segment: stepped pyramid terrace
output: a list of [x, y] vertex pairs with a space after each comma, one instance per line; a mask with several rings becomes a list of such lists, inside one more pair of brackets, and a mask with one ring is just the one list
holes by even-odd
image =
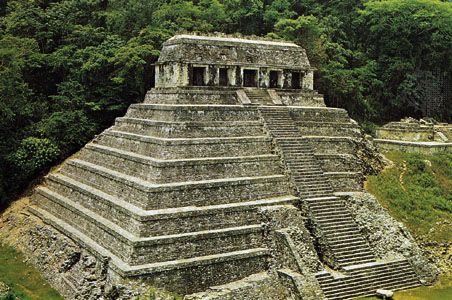
[[[155, 69], [155, 87], [148, 92], [143, 103], [131, 105], [126, 114], [47, 176], [44, 183], [35, 189], [30, 210], [49, 227], [67, 237], [102, 263], [102, 274], [111, 285], [129, 279], [182, 294], [188, 299], [345, 299], [375, 294], [378, 289], [393, 290], [411, 288], [431, 280], [429, 266], [405, 229], [391, 218], [363, 188], [364, 177], [371, 164], [379, 161], [378, 155], [345, 110], [326, 107], [322, 96], [313, 89], [313, 71], [304, 49], [292, 43], [222, 37], [178, 35], [165, 42]], [[59, 271], [57, 287], [69, 298], [75, 298], [78, 292], [76, 271]]]

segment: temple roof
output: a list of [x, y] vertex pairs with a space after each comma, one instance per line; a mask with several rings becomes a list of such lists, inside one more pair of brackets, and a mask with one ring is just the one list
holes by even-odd
[[201, 64], [215, 64], [234, 65], [257, 66], [265, 66], [282, 68], [301, 69], [309, 68], [309, 62], [304, 49], [296, 44], [288, 42], [271, 41], [241, 38], [204, 36], [186, 35], [177, 35], [165, 42], [159, 58], [159, 63], [174, 62]]

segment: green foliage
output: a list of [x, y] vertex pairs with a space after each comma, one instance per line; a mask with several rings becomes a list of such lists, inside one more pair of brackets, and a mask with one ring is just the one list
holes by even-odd
[[443, 241], [450, 240], [451, 234], [447, 225], [440, 222], [450, 220], [452, 216], [452, 179], [451, 172], [452, 156], [449, 152], [432, 155], [425, 155], [394, 152], [387, 155], [395, 165], [376, 176], [371, 176], [368, 181], [367, 187], [390, 211], [397, 218], [405, 222], [412, 231], [419, 235], [428, 235], [432, 240]]
[[[6, 299], [34, 300], [36, 299], [55, 300], [59, 300], [63, 299], [44, 279], [36, 269], [24, 262], [27, 260], [21, 253], [8, 246], [0, 244], [0, 281], [8, 285], [10, 289]], [[4, 299], [0, 297], [1, 300]]]
[[[32, 178], [53, 163], [67, 157], [97, 133], [111, 124], [115, 117], [120, 116], [130, 104], [141, 100], [151, 84], [153, 64], [156, 60], [163, 41], [180, 31], [216, 32], [276, 37], [294, 41], [305, 48], [312, 65], [317, 68], [316, 87], [324, 94], [328, 105], [346, 108], [354, 118], [366, 124], [377, 123], [407, 115], [417, 116], [425, 98], [425, 82], [439, 84], [436, 74], [452, 77], [451, 71], [452, 4], [435, 0], [391, 0], [377, 1], [351, 0], [325, 1], [303, 0], [153, 0], [62, 0], [56, 1], [10, 0], [0, 2], [0, 175], [0, 206], [18, 194]], [[48, 157], [44, 164], [30, 156], [30, 169], [20, 175], [25, 165], [14, 158], [24, 151], [24, 142], [29, 138], [46, 141], [58, 148], [58, 157]], [[450, 119], [451, 110], [445, 110], [437, 118]], [[372, 133], [372, 126], [364, 125]]]
[[16, 298], [16, 297], [13, 292], [9, 291], [8, 290], [7, 294], [1, 297], [0, 296], [0, 300], [15, 300]]
[[378, 127], [378, 125], [374, 123], [367, 121], [363, 121], [365, 122], [360, 123], [361, 128], [364, 132], [364, 133], [372, 136], [373, 137], [377, 136], [376, 135], [376, 131]]
[[60, 150], [57, 146], [48, 139], [43, 138], [27, 137], [21, 141], [19, 147], [10, 157], [10, 159], [17, 169], [24, 173], [29, 174], [33, 174], [42, 169], [51, 165], [58, 158]]

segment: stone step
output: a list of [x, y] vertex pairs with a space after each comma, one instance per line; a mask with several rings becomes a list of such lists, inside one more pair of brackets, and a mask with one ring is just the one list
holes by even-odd
[[350, 253], [352, 254], [336, 254], [336, 252], [333, 256], [337, 264], [342, 267], [354, 265], [358, 264], [375, 262], [375, 257], [374, 255], [370, 253], [356, 254]]
[[293, 176], [293, 180], [298, 183], [302, 185], [304, 186], [302, 187], [318, 187], [316, 188], [323, 187], [327, 187], [331, 189], [331, 187], [330, 183], [325, 180], [326, 178], [318, 176], [316, 177], [306, 177], [309, 175], [305, 174], [303, 175], [299, 175]]
[[315, 161], [314, 153], [312, 149], [310, 148], [305, 148], [305, 146], [301, 146], [303, 147], [297, 147], [289, 148], [281, 147], [282, 152], [285, 156], [289, 156], [291, 157], [295, 156], [301, 161]]
[[299, 148], [304, 149], [309, 149], [311, 148], [309, 142], [300, 137], [298, 133], [297, 137], [292, 138], [294, 139], [284, 138], [277, 138], [278, 145], [282, 148], [285, 149]]
[[272, 129], [276, 132], [278, 133], [285, 132], [293, 132], [299, 135], [300, 133], [297, 127], [296, 127], [291, 124], [287, 123], [283, 121], [277, 122], [279, 121], [273, 121], [269, 123], [266, 124], [267, 128]]
[[[355, 222], [346, 221], [348, 222], [343, 221], [345, 222], [337, 222], [325, 224], [325, 223], [320, 224], [322, 229], [323, 230], [327, 233], [334, 233], [337, 231], [343, 231], [354, 230], [359, 231], [359, 228]], [[319, 218], [314, 214], [312, 215], [316, 217], [314, 218]]]
[[163, 183], [176, 181], [216, 179], [227, 177], [231, 177], [264, 176], [283, 173], [282, 167], [277, 156], [271, 154], [265, 155], [230, 157], [207, 157], [187, 159], [162, 160], [102, 145], [90, 143], [78, 154], [78, 158], [122, 173], [155, 183]]
[[298, 191], [301, 193], [301, 197], [302, 199], [314, 197], [328, 196], [332, 195], [332, 192], [328, 190], [322, 191], [312, 192], [300, 190]]
[[[346, 292], [354, 292], [359, 289], [364, 287], [368, 287], [374, 285], [379, 285], [393, 281], [399, 281], [401, 278], [398, 277], [396, 273], [378, 272], [373, 272], [363, 276], [347, 276], [342, 278], [334, 279], [330, 282], [326, 283], [320, 280], [319, 282], [321, 286], [324, 293], [332, 295], [341, 293]], [[412, 281], [416, 281], [416, 278], [408, 275], [407, 277], [402, 279]]]
[[368, 248], [369, 248], [367, 242], [361, 235], [351, 234], [347, 236], [337, 236], [329, 234], [324, 236], [328, 241], [331, 247], [332, 248], [339, 251], [343, 249], [348, 248], [354, 246], [362, 246]]
[[347, 243], [360, 242], [362, 242], [364, 245], [365, 243], [365, 242], [364, 238], [360, 235], [351, 235], [347, 237], [340, 236], [328, 235], [328, 239], [332, 247], [337, 247], [347, 245]]
[[284, 138], [285, 136], [290, 137], [297, 137], [299, 136], [299, 132], [297, 128], [291, 127], [275, 124], [271, 125], [269, 123], [266, 127], [273, 135], [278, 137], [280, 139]]
[[356, 225], [350, 224], [348, 225], [339, 225], [335, 227], [337, 228], [322, 228], [323, 232], [324, 232], [327, 234], [351, 234], [355, 233], [357, 234], [361, 234], [358, 227]]
[[[287, 160], [287, 166], [295, 170], [299, 170], [305, 172], [310, 171], [314, 174], [323, 174], [323, 170], [319, 167], [315, 160], [311, 159], [306, 159], [302, 157], [297, 157], [289, 160]], [[285, 155], [286, 159], [288, 158]]]
[[343, 297], [353, 295], [364, 291], [368, 292], [375, 291], [383, 287], [392, 286], [396, 286], [410, 284], [418, 284], [415, 279], [411, 277], [403, 278], [395, 277], [390, 275], [382, 274], [378, 274], [379, 277], [375, 277], [373, 276], [364, 278], [361, 280], [357, 279], [353, 282], [351, 286], [347, 284], [340, 285], [336, 286], [322, 286], [322, 290], [323, 290], [328, 299], [336, 297]]
[[322, 226], [328, 227], [329, 225], [334, 226], [334, 225], [339, 223], [350, 222], [350, 224], [355, 224], [354, 220], [349, 215], [345, 215], [324, 217], [319, 216], [318, 219], [315, 214], [314, 216], [315, 220], [320, 223], [321, 227]]
[[345, 238], [341, 240], [332, 241], [329, 236], [324, 237], [328, 242], [330, 246], [330, 248], [334, 250], [335, 251], [346, 251], [351, 250], [352, 247], [360, 248], [364, 249], [364, 248], [370, 251], [369, 248], [368, 244], [363, 240], [358, 237], [351, 237]]
[[347, 246], [346, 242], [347, 243], [360, 242], [365, 243], [365, 239], [363, 238], [361, 234], [353, 234], [351, 233], [347, 235], [339, 234], [339, 233], [335, 235], [329, 232], [327, 236], [329, 241], [331, 245], [335, 245], [335, 247], [342, 245], [343, 246]]
[[310, 163], [315, 163], [315, 166], [312, 167], [319, 170], [320, 168], [319, 164], [314, 162], [316, 161], [312, 159], [311, 160], [303, 161], [305, 159], [313, 156], [314, 154], [311, 152], [303, 152], [299, 150], [298, 150], [294, 152], [288, 152], [282, 151], [284, 158], [285, 161], [292, 161], [293, 163], [297, 163], [299, 158], [300, 160], [299, 164], [300, 163], [305, 163], [303, 162]]
[[337, 260], [346, 259], [350, 259], [354, 258], [361, 259], [375, 259], [375, 257], [368, 247], [366, 247], [363, 244], [363, 248], [359, 249], [349, 250], [351, 249], [342, 249], [344, 248], [334, 251], [334, 256], [339, 259]]
[[[146, 276], [148, 280], [161, 287], [172, 288], [172, 290], [181, 293], [187, 294], [207, 289], [209, 286], [231, 282], [248, 276], [252, 274], [261, 272], [267, 269], [267, 260], [269, 253], [268, 249], [264, 248], [256, 248], [244, 250], [178, 260], [154, 263], [147, 263], [142, 265], [132, 266], [126, 263], [80, 231], [62, 220], [43, 210], [37, 207], [31, 207], [30, 210], [46, 222], [76, 241], [88, 248], [99, 258], [106, 257], [110, 257], [110, 268], [121, 276], [126, 277]], [[207, 274], [215, 274], [215, 276], [204, 276]], [[198, 279], [203, 277], [203, 281]]]
[[329, 210], [325, 210], [327, 209], [321, 211], [317, 210], [318, 211], [312, 211], [315, 216], [320, 218], [321, 217], [338, 216], [346, 214], [348, 214], [348, 213], [347, 209], [343, 207], [344, 208], [337, 208]]
[[335, 230], [332, 228], [324, 229], [323, 231], [329, 238], [336, 237], [336, 238], [343, 237], [343, 238], [356, 236], [360, 236], [361, 234], [360, 230], [359, 229], [356, 225], [354, 227], [351, 225], [347, 227], [341, 227]]
[[297, 163], [288, 164], [286, 163], [287, 168], [288, 168], [293, 172], [296, 174], [303, 176], [303, 175], [310, 176], [324, 176], [324, 172], [323, 171], [319, 166], [314, 163], [316, 162], [311, 162], [313, 163], [301, 163], [295, 164]]
[[132, 104], [129, 108], [125, 116], [126, 117], [146, 119], [151, 119], [157, 121], [161, 121], [196, 122], [225, 121], [259, 121], [259, 116], [258, 112], [247, 107], [240, 105], [174, 105], [150, 104], [143, 103], [139, 104]]
[[270, 133], [273, 137], [278, 136], [280, 138], [288, 138], [298, 135], [295, 133], [284, 133], [272, 132], [274, 133]]
[[315, 177], [309, 177], [307, 176], [311, 173], [300, 174], [296, 174], [296, 172], [292, 179], [295, 182], [301, 186], [308, 188], [308, 187], [321, 188], [326, 188], [330, 190], [331, 190], [331, 186], [330, 184], [325, 177], [321, 176]]
[[284, 160], [288, 166], [295, 168], [299, 168], [301, 170], [319, 172], [323, 173], [323, 171], [317, 162], [317, 161], [312, 158], [312, 154], [300, 154], [300, 152], [292, 153], [286, 153], [283, 151]]
[[344, 296], [344, 294], [355, 293], [361, 290], [366, 289], [373, 289], [375, 290], [379, 288], [383, 285], [387, 286], [390, 284], [404, 284], [408, 283], [414, 284], [418, 284], [418, 280], [414, 277], [410, 275], [403, 274], [402, 278], [400, 274], [379, 272], [375, 272], [367, 276], [361, 277], [345, 277], [337, 280], [332, 284], [327, 284], [321, 283], [322, 289], [327, 296]]
[[[329, 197], [320, 197], [305, 199], [306, 202], [313, 206], [316, 205], [329, 205], [334, 202], [334, 203], [343, 205], [343, 201], [339, 198], [335, 196], [331, 196]], [[339, 204], [338, 201], [341, 201]]]
[[401, 275], [414, 279], [418, 281], [416, 275], [411, 268], [386, 268], [384, 269], [370, 269], [367, 273], [359, 275], [353, 275], [342, 277], [343, 278], [323, 277], [319, 278], [316, 276], [319, 282], [323, 286], [324, 291], [333, 290], [339, 290], [345, 288], [352, 287], [360, 282], [364, 281], [373, 282], [378, 282], [380, 278], [387, 277], [385, 278], [393, 277], [397, 277]]
[[247, 201], [262, 198], [276, 197], [290, 194], [289, 183], [284, 175], [279, 175], [252, 177], [227, 178], [211, 180], [177, 182], [161, 184], [153, 184], [131, 176], [81, 160], [75, 159], [66, 162], [61, 169], [62, 174], [72, 178], [145, 209], [158, 209], [193, 205], [198, 206], [224, 204], [237, 199], [241, 199]]
[[225, 138], [205, 138], [175, 139], [151, 137], [147, 136], [112, 130], [106, 130], [95, 141], [96, 143], [113, 148], [117, 148], [126, 151], [133, 152], [140, 155], [151, 156], [158, 159], [178, 159], [189, 158], [212, 157], [230, 157], [232, 152], [237, 156], [263, 155], [271, 154], [272, 150], [272, 146], [269, 138], [264, 136], [248, 136]]
[[312, 186], [305, 185], [302, 183], [295, 181], [295, 183], [299, 186], [297, 187], [301, 192], [308, 193], [321, 193], [319, 192], [331, 194], [332, 192], [331, 188], [328, 186], [322, 186], [310, 185]]
[[315, 205], [310, 203], [309, 206], [309, 210], [314, 214], [331, 211], [343, 211], [344, 207], [342, 204], [331, 203], [330, 205], [326, 204]]
[[335, 253], [341, 254], [346, 253], [360, 253], [365, 254], [363, 253], [369, 254], [373, 254], [366, 245], [361, 244], [357, 244], [357, 245], [345, 247], [343, 246], [336, 249], [335, 248]]
[[297, 127], [292, 124], [285, 122], [285, 120], [276, 120], [274, 119], [269, 122], [266, 122], [266, 126], [273, 129], [278, 130], [285, 131], [283, 130], [293, 131], [299, 134], [299, 131]]
[[336, 203], [335, 201], [330, 201], [333, 203], [320, 203], [308, 202], [310, 210], [314, 213], [317, 212], [321, 212], [325, 210], [336, 209], [342, 209], [344, 204], [340, 203]]
[[261, 123], [257, 121], [232, 121], [220, 122], [216, 121], [204, 122], [198, 122], [194, 121], [188, 122], [175, 122], [157, 121], [148, 119], [124, 117], [116, 119], [114, 130], [127, 132], [150, 136], [173, 138], [183, 138], [216, 137], [252, 136], [263, 136], [263, 127]]
[[325, 177], [322, 171], [323, 170], [318, 169], [314, 166], [311, 166], [307, 165], [305, 166], [288, 166], [288, 167], [293, 178], [294, 179], [309, 181], [316, 181], [322, 183], [327, 183], [326, 181], [327, 177]]
[[310, 187], [306, 187], [299, 183], [298, 190], [304, 193], [311, 194], [315, 194], [324, 193], [331, 194], [332, 192], [330, 188], [328, 187], [316, 187], [314, 186]]
[[344, 209], [343, 203], [337, 203], [334, 201], [329, 201], [332, 203], [321, 203], [317, 204], [313, 202], [310, 202], [310, 204], [309, 208], [315, 213], [315, 212], [334, 211], [340, 210]]
[[310, 210], [312, 214], [321, 216], [322, 215], [330, 215], [328, 214], [334, 215], [338, 215], [347, 212], [347, 211], [345, 208], [338, 205], [337, 205], [332, 206], [310, 207]]
[[355, 276], [366, 274], [370, 271], [377, 270], [393, 271], [401, 269], [409, 269], [413, 272], [412, 268], [410, 264], [407, 260], [403, 259], [401, 260], [392, 261], [386, 262], [382, 262], [370, 264], [363, 265], [359, 265], [346, 268], [346, 271], [350, 273], [352, 275], [357, 275]]
[[307, 157], [311, 157], [313, 159], [314, 152], [312, 151], [314, 150], [308, 150], [296, 149], [293, 151], [284, 151], [283, 149], [284, 157], [290, 158], [295, 160], [299, 158], [302, 159]]
[[255, 248], [263, 245], [262, 225], [251, 225], [177, 234], [172, 235], [149, 237], [138, 237], [123, 229], [115, 224], [80, 205], [60, 195], [49, 198], [39, 195], [37, 201], [39, 205], [58, 218], [63, 219], [68, 223], [92, 238], [97, 240], [101, 245], [129, 264], [134, 265], [146, 263], [180, 259]]
[[[174, 208], [146, 210], [115, 197], [70, 178], [60, 174], [55, 174], [47, 177], [46, 183], [48, 188], [71, 200], [80, 204], [130, 232], [138, 236], [161, 235], [168, 235], [187, 232], [246, 225], [260, 223], [261, 217], [257, 209], [264, 206], [287, 205], [297, 202], [297, 198], [290, 195], [272, 198], [266, 198], [241, 202], [237, 198], [233, 203], [198, 207], [193, 206]], [[37, 192], [49, 192], [44, 188], [39, 188]]]

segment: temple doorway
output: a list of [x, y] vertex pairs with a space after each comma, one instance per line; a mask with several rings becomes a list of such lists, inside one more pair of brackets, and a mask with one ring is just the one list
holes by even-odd
[[243, 86], [246, 87], [257, 87], [257, 70], [244, 69], [243, 72]]

